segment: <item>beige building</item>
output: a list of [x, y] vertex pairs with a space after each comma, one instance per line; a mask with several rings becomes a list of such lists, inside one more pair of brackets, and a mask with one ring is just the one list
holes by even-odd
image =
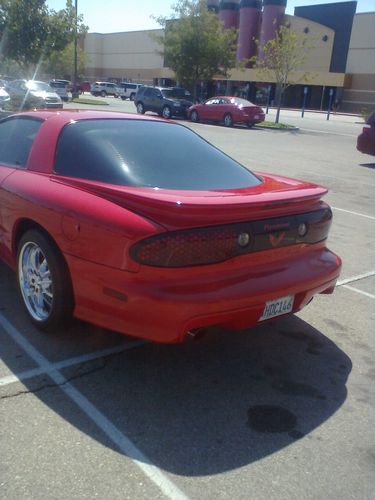
[[346, 78], [343, 96], [343, 106], [348, 110], [375, 109], [375, 12], [356, 14], [354, 18], [346, 67]]
[[[292, 79], [296, 86], [289, 94], [286, 105], [300, 106], [304, 86], [308, 86], [309, 98], [308, 105], [313, 108], [324, 108], [327, 104], [328, 95], [333, 89], [340, 103], [341, 110], [358, 112], [365, 108], [370, 109], [375, 108], [375, 13], [354, 14], [349, 47], [346, 62], [346, 70], [338, 71], [332, 70], [332, 61], [337, 55], [337, 47], [335, 50], [335, 30], [312, 20], [296, 16], [285, 16], [285, 22], [293, 30], [309, 38], [311, 48], [308, 53], [304, 67], [293, 75]], [[89, 80], [129, 80], [149, 84], [158, 83], [165, 84], [175, 76], [170, 69], [164, 66], [164, 59], [161, 53], [161, 47], [157, 41], [157, 37], [162, 35], [162, 30], [146, 30], [148, 31], [124, 32], [107, 34], [93, 33], [87, 34], [84, 43], [84, 49], [87, 57], [86, 76]], [[232, 70], [229, 79], [232, 83], [232, 88], [242, 88], [247, 85], [273, 84], [272, 80], [262, 78], [254, 69]]]

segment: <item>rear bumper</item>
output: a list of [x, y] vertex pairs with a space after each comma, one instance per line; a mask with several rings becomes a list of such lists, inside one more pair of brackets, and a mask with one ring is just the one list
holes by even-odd
[[206, 326], [220, 325], [232, 328], [246, 328], [258, 324], [266, 302], [288, 295], [295, 295], [293, 312], [298, 311], [308, 304], [314, 295], [320, 293], [332, 293], [341, 268], [341, 259], [320, 244], [299, 256], [289, 249], [289, 258], [285, 261], [285, 250], [279, 252], [284, 258], [271, 263], [262, 257], [257, 259], [254, 255], [240, 261], [212, 266], [204, 266], [187, 270], [171, 269], [167, 273], [159, 268], [150, 268], [134, 273], [117, 270], [80, 260], [70, 256], [66, 257], [72, 276], [76, 302], [75, 316], [81, 319], [118, 332], [159, 342], [170, 343], [183, 341], [190, 330]]
[[360, 134], [357, 139], [357, 150], [365, 154], [374, 155], [375, 155], [375, 134]]

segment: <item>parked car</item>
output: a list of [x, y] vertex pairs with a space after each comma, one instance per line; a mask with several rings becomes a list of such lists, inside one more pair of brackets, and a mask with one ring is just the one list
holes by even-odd
[[91, 87], [91, 94], [95, 96], [100, 96], [104, 97], [108, 96], [119, 97], [120, 92], [118, 87], [117, 84], [110, 82], [95, 82]]
[[2, 80], [0, 80], [0, 109], [2, 109], [3, 105], [11, 100], [8, 92], [5, 89], [5, 82]]
[[215, 96], [199, 104], [194, 104], [188, 111], [188, 115], [191, 121], [195, 122], [200, 121], [221, 122], [226, 126], [232, 126], [237, 123], [244, 123], [251, 128], [254, 124], [261, 123], [265, 118], [265, 114], [262, 108], [244, 99], [238, 97], [224, 96]]
[[126, 82], [122, 82], [118, 85], [120, 93], [119, 94], [122, 100], [129, 99], [132, 101], [134, 101], [137, 92], [139, 88], [143, 86], [142, 84], [136, 83]]
[[371, 155], [375, 155], [375, 110], [369, 117], [366, 121], [366, 123], [362, 129], [362, 133], [358, 136], [357, 141], [357, 150], [363, 153]]
[[67, 110], [63, 113], [40, 111], [16, 114], [0, 120], [0, 257], [17, 272], [20, 296], [31, 321], [40, 328], [52, 330], [63, 321], [73, 316], [106, 328], [159, 342], [179, 342], [210, 325], [240, 328], [261, 324], [275, 317], [294, 313], [307, 305], [315, 294], [333, 292], [342, 261], [325, 245], [333, 214], [322, 198], [328, 190], [315, 184], [260, 172], [254, 173], [223, 153], [185, 126], [158, 118], [111, 112]]
[[138, 113], [142, 114], [148, 111], [152, 111], [157, 113], [164, 118], [168, 119], [174, 116], [186, 117], [187, 110], [192, 104], [192, 97], [189, 91], [183, 88], [177, 87], [166, 88], [143, 86], [138, 89], [134, 102]]
[[11, 98], [13, 101], [13, 96], [18, 96], [21, 100], [26, 102], [29, 99], [33, 99], [36, 103], [35, 107], [42, 108], [63, 108], [63, 103], [60, 97], [46, 82], [34, 80], [28, 80], [19, 79], [7, 83], [7, 88]]
[[79, 88], [80, 92], [84, 93], [87, 92], [91, 92], [91, 85], [89, 81], [83, 81], [79, 84]]
[[70, 89], [68, 92], [68, 90], [70, 84], [71, 83], [65, 80], [61, 80], [53, 79], [55, 80], [50, 80], [49, 84], [50, 86], [53, 90], [55, 92], [60, 96], [63, 101], [68, 102], [71, 97], [71, 93]]

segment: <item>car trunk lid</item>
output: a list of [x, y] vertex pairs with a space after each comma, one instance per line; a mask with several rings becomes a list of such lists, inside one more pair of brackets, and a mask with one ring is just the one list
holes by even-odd
[[141, 215], [162, 225], [169, 230], [197, 227], [262, 219], [306, 212], [319, 209], [322, 204], [321, 197], [327, 193], [327, 188], [311, 183], [269, 174], [256, 173], [262, 181], [259, 185], [246, 188], [216, 191], [178, 191], [155, 188], [111, 185], [82, 179], [65, 178], [58, 176], [52, 176], [54, 181], [72, 185], [80, 189], [85, 190]]

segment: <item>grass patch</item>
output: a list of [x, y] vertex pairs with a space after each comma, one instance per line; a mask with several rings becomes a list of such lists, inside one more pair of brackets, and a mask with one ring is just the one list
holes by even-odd
[[266, 121], [262, 122], [257, 126], [268, 128], [277, 129], [281, 129], [285, 130], [289, 129], [291, 130], [296, 129], [296, 127], [288, 124], [281, 123], [277, 123]]
[[99, 99], [94, 99], [83, 97], [85, 98], [80, 97], [82, 98], [74, 98], [69, 102], [81, 104], [96, 105], [104, 105], [102, 106], [110, 105], [107, 102]]

